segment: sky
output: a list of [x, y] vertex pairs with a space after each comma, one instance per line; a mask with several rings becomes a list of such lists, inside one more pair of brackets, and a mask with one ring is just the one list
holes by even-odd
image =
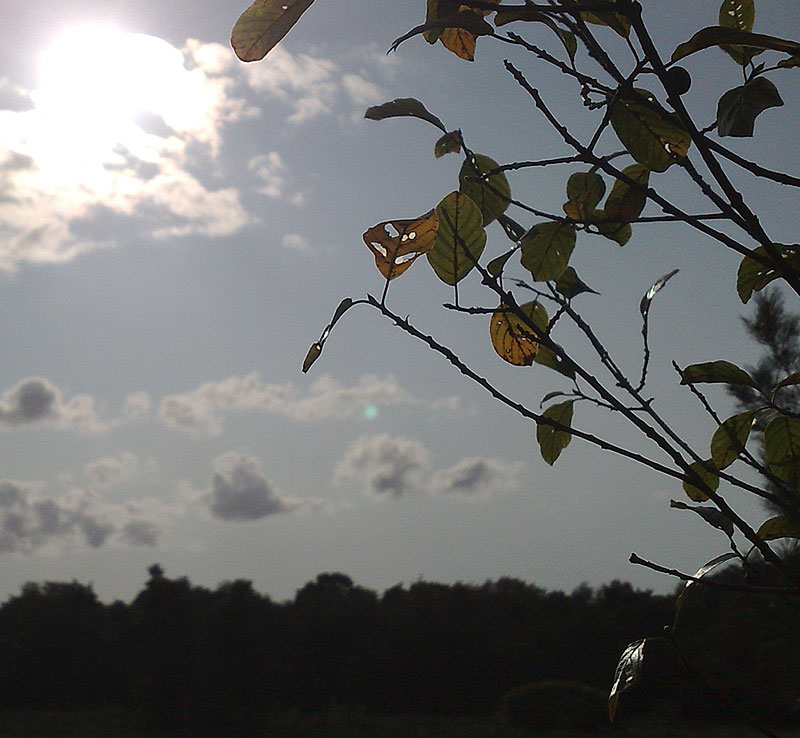
[[[505, 162], [571, 154], [501, 66], [509, 57], [534, 80], [555, 112], [585, 134], [598, 121], [580, 106], [574, 84], [504, 45], [481, 38], [474, 64], [415, 37], [387, 56], [392, 41], [423, 20], [425, 4], [319, 0], [262, 63], [242, 64], [229, 49], [230, 29], [247, 4], [216, 0], [36, 0], [5, 0], [0, 61], [0, 385], [0, 601], [29, 581], [90, 581], [102, 600], [131, 599], [141, 587], [153, 562], [207, 587], [239, 577], [281, 601], [322, 571], [340, 571], [375, 591], [418, 580], [479, 582], [507, 575], [559, 590], [618, 579], [666, 592], [675, 582], [626, 562], [631, 552], [689, 572], [728, 548], [725, 537], [668, 503], [682, 494], [678, 483], [575, 440], [552, 468], [539, 458], [534, 425], [499, 405], [435, 354], [364, 306], [353, 309], [337, 324], [312, 371], [301, 374], [302, 360], [342, 298], [379, 294], [384, 285], [361, 235], [377, 222], [420, 216], [458, 186], [459, 156], [432, 157], [438, 130], [418, 120], [365, 121], [365, 108], [399, 97], [417, 97], [451, 129], [461, 127], [471, 149]], [[598, 293], [575, 301], [621, 364], [637, 377], [641, 361], [639, 300], [653, 282], [672, 269], [682, 270], [654, 300], [650, 330], [653, 359], [648, 387], [660, 411], [703, 452], [714, 428], [670, 366], [722, 358], [755, 363], [758, 353], [742, 335], [735, 285], [737, 257], [678, 225], [638, 225], [628, 246], [581, 236], [572, 264]], [[546, 393], [567, 388], [562, 378], [542, 367], [520, 368], [501, 363], [488, 343], [488, 319], [442, 310], [453, 294], [421, 260], [391, 286], [388, 306], [448, 344], [498, 387], [535, 409]], [[773, 74], [786, 105], [759, 118], [760, 139], [732, 141], [732, 148], [777, 169], [800, 172], [800, 157], [784, 133], [798, 114], [797, 69]], [[735, 65], [716, 49], [686, 61], [696, 80], [685, 100], [701, 121], [713, 120], [715, 99], [740, 82]], [[663, 55], [716, 18], [716, 3], [671, 2], [644, 9]], [[777, 241], [791, 242], [795, 195], [731, 170]], [[567, 177], [577, 166], [530, 170], [511, 177], [513, 195], [547, 212], [560, 212]], [[574, 423], [664, 461], [618, 419], [579, 402]], [[800, 34], [790, 0], [760, 1], [755, 30], [795, 39]], [[709, 212], [671, 171], [660, 180], [678, 203]], [[492, 303], [474, 279], [460, 290], [462, 302], [482, 306]], [[559, 53], [546, 27], [532, 23], [525, 36]], [[501, 254], [509, 244], [497, 225], [490, 226], [487, 253]], [[556, 338], [588, 361], [589, 351], [568, 328]], [[767, 514], [732, 493], [731, 500], [759, 522]], [[722, 392], [711, 393], [724, 416], [732, 406]], [[532, 226], [532, 216], [517, 211], [512, 217]], [[617, 49], [612, 31], [597, 31]]]

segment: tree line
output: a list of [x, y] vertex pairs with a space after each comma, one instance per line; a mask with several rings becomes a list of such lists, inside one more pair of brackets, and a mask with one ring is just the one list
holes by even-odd
[[[596, 589], [584, 584], [567, 595], [510, 578], [475, 584], [420, 582], [392, 587], [380, 594], [357, 585], [343, 573], [323, 573], [297, 591], [292, 601], [275, 602], [244, 580], [227, 581], [212, 589], [194, 585], [186, 577], [170, 578], [155, 564], [141, 592], [130, 602], [101, 603], [91, 585], [74, 582], [29, 583], [0, 607], [0, 709], [63, 709], [121, 705], [147, 714], [155, 724], [193, 730], [225, 728], [244, 735], [267, 711], [321, 711], [338, 704], [385, 712], [490, 713], [509, 688], [546, 679], [578, 682], [607, 690], [621, 650], [641, 634], [659, 635], [674, 616], [675, 595], [658, 595], [617, 580]], [[748, 596], [746, 607], [731, 607], [730, 592], [700, 584], [684, 604], [678, 639], [689, 655], [697, 652], [722, 691], [736, 691], [737, 699], [757, 706], [767, 690], [786, 715], [797, 698], [797, 663], [786, 663], [787, 655], [800, 653], [796, 609], [777, 614], [774, 601]], [[657, 700], [673, 700], [687, 710], [708, 714], [710, 698], [679, 662], [666, 638], [651, 639], [648, 672]], [[626, 704], [636, 708], [635, 689]]]

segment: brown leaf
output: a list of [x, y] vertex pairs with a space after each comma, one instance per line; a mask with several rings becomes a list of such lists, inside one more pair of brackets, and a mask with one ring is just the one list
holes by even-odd
[[233, 49], [239, 59], [246, 62], [257, 61], [263, 58], [288, 32], [306, 10], [310, 7], [314, 0], [256, 0], [239, 17], [232, 31], [231, 42]]
[[[386, 280], [391, 280], [403, 274], [419, 256], [430, 251], [434, 244], [438, 227], [438, 219], [434, 210], [432, 210], [416, 219], [393, 220], [380, 223], [367, 230], [363, 235], [364, 242], [374, 255], [377, 267]], [[388, 231], [387, 226], [391, 227], [395, 234]]]

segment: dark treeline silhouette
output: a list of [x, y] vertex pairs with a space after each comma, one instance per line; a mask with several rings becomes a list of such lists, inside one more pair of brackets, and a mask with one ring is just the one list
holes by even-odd
[[[121, 704], [147, 715], [155, 723], [194, 731], [223, 729], [238, 735], [255, 729], [263, 713], [282, 710], [317, 711], [338, 703], [375, 711], [489, 713], [507, 690], [518, 685], [543, 680], [567, 680], [607, 689], [622, 649], [635, 638], [660, 633], [674, 615], [674, 597], [637, 590], [619, 580], [595, 589], [583, 584], [570, 594], [542, 589], [509, 577], [479, 585], [420, 582], [390, 588], [381, 595], [358, 586], [342, 573], [324, 573], [298, 591], [293, 600], [276, 604], [243, 579], [222, 583], [214, 590], [192, 585], [186, 577], [171, 579], [155, 564], [144, 587], [131, 603], [100, 603], [90, 584], [64, 583], [27, 584], [0, 607], [0, 709], [62, 709]], [[720, 653], [738, 653], [729, 640], [731, 635], [749, 643], [752, 658], [768, 644], [800, 654], [797, 627], [760, 637], [738, 616], [725, 619], [725, 602], [688, 601], [683, 610], [699, 613], [685, 630], [688, 643], [710, 645], [703, 658], [721, 671]], [[758, 621], [756, 603], [744, 615]], [[793, 682], [788, 674], [781, 687], [791, 692]], [[671, 689], [690, 677], [673, 678]], [[742, 687], [729, 678], [731, 690]]]

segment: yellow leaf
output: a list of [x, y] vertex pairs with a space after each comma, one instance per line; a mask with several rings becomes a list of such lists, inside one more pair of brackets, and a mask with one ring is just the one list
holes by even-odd
[[[435, 242], [438, 226], [438, 220], [436, 212], [432, 210], [416, 219], [393, 220], [380, 223], [367, 230], [363, 235], [364, 242], [374, 255], [377, 268], [388, 281], [403, 274], [419, 256], [430, 251]], [[395, 234], [388, 232], [387, 225], [394, 230]]]
[[[506, 305], [501, 304], [492, 316], [490, 326], [490, 335], [492, 344], [498, 355], [506, 361], [517, 366], [530, 366], [534, 361], [539, 349], [539, 343], [534, 337], [534, 331], [521, 317], [511, 312]], [[530, 302], [520, 306], [524, 314], [542, 331], [546, 329], [548, 320], [545, 310], [542, 306], [535, 302]]]

